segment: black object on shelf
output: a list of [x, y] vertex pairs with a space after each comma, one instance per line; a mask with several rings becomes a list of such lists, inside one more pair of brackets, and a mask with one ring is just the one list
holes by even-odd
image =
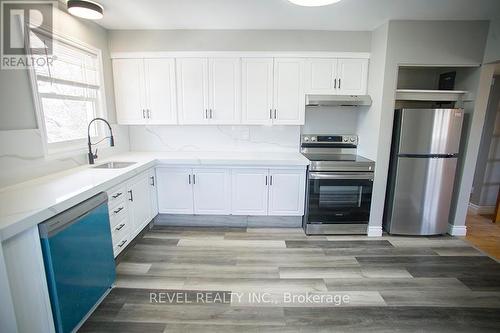
[[456, 71], [452, 71], [454, 72], [449, 72], [440, 74], [439, 78], [439, 82], [438, 89], [441, 90], [454, 90], [455, 79], [456, 75]]

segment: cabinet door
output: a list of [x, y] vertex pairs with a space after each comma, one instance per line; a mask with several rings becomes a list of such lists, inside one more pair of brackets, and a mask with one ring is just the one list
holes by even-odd
[[304, 124], [305, 114], [305, 102], [304, 79], [304, 68], [305, 63], [303, 59], [293, 58], [276, 58], [274, 64], [274, 106], [273, 123], [285, 125], [300, 125]]
[[147, 102], [148, 120], [149, 124], [177, 124], [176, 98], [175, 93], [175, 63], [174, 59], [146, 59], [144, 62], [145, 66], [146, 88], [148, 104]]
[[355, 95], [359, 95], [366, 94], [367, 90], [368, 59], [338, 59], [338, 75], [339, 80], [337, 88], [337, 94], [348, 95], [354, 94]]
[[305, 182], [305, 170], [288, 170], [270, 169], [269, 196], [269, 215], [300, 216], [304, 214]]
[[218, 214], [225, 215], [230, 214], [230, 173], [229, 169], [193, 169], [194, 209], [195, 214]]
[[267, 215], [268, 197], [268, 169], [232, 169], [232, 199], [231, 206], [233, 215]]
[[242, 61], [242, 124], [270, 124], [272, 121], [271, 116], [273, 105], [273, 58], [244, 58]]
[[149, 179], [149, 173], [145, 173], [134, 178], [129, 182], [127, 187], [129, 204], [129, 216], [133, 230], [136, 232], [143, 228], [148, 223], [151, 221], [151, 193]]
[[192, 177], [192, 169], [176, 168], [156, 168], [157, 181], [158, 207], [160, 213], [181, 214], [193, 214], [193, 200]]
[[209, 62], [209, 114], [210, 122], [214, 124], [234, 124], [240, 121], [241, 72], [240, 58], [211, 58]]
[[141, 59], [113, 59], [113, 71], [115, 98], [117, 117], [118, 124], [145, 124], [147, 121], [145, 115], [145, 97], [144, 74], [144, 61]]
[[153, 169], [149, 171], [150, 190], [151, 202], [151, 218], [157, 217], [155, 216], [158, 215], [158, 206], [157, 185], [157, 180], [156, 176], [155, 169]]
[[177, 87], [178, 103], [179, 119], [181, 124], [202, 124], [208, 122], [208, 62], [206, 58], [176, 58], [177, 78]]
[[308, 93], [321, 94], [334, 94], [335, 92], [337, 82], [335, 81], [337, 78], [337, 59], [325, 58], [320, 58], [316, 59], [307, 59], [307, 79], [306, 88], [305, 88]]

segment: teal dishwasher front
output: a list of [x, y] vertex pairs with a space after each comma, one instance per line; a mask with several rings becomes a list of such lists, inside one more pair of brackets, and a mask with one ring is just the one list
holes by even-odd
[[87, 316], [109, 291], [115, 279], [115, 264], [114, 260], [106, 194], [101, 193], [89, 199], [40, 224], [39, 229], [46, 273], [55, 327], [57, 332], [71, 332], [77, 328]]

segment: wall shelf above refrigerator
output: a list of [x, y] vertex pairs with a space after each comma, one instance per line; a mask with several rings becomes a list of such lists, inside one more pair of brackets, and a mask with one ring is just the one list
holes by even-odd
[[396, 89], [396, 100], [417, 101], [440, 101], [461, 102], [469, 100], [473, 100], [468, 92], [469, 91], [455, 90], [431, 90], [409, 89]]

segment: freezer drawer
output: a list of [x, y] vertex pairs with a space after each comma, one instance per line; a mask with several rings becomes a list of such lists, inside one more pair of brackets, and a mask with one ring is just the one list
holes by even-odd
[[396, 125], [400, 125], [398, 154], [420, 155], [439, 154], [457, 154], [459, 150], [459, 146], [463, 119], [463, 109], [403, 109], [396, 111], [396, 121], [401, 123]]
[[433, 235], [446, 233], [448, 228], [451, 200], [457, 162], [457, 158], [398, 158], [394, 187], [388, 219], [388, 231], [393, 234], [412, 235]]

